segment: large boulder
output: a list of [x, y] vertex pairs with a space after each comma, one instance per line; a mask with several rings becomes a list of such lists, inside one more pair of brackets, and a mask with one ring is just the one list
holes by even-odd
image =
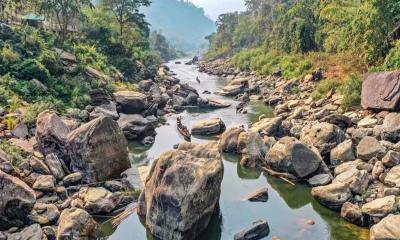
[[57, 231], [57, 235], [56, 240], [79, 240], [83, 238], [86, 239], [95, 239], [96, 231], [98, 226], [95, 220], [85, 210], [77, 208], [71, 208], [64, 210], [61, 214]]
[[396, 197], [393, 195], [385, 197], [376, 199], [363, 205], [361, 209], [362, 213], [368, 215], [372, 217], [384, 217], [388, 215], [389, 214], [393, 213], [397, 210]]
[[156, 134], [155, 128], [153, 124], [147, 119], [142, 116], [143, 115], [137, 114], [129, 115], [121, 114], [119, 119], [118, 122], [119, 127], [121, 128], [125, 136], [128, 140], [142, 140], [147, 137], [150, 136], [154, 137]]
[[202, 231], [207, 227], [220, 197], [223, 172], [223, 165], [220, 154], [218, 150], [218, 145], [215, 141], [204, 145], [197, 145], [188, 143], [180, 144], [177, 150], [170, 151], [163, 154], [154, 163], [145, 184], [145, 189], [141, 194], [139, 198], [139, 204], [138, 215], [145, 216], [146, 224], [152, 234], [161, 239], [193, 239]]
[[385, 72], [369, 73], [365, 74], [362, 86], [361, 103], [363, 108], [367, 109], [378, 110], [397, 110], [400, 97], [400, 93], [399, 89], [400, 83], [400, 71], [395, 71], [393, 72]]
[[0, 230], [6, 230], [13, 226], [21, 226], [26, 219], [27, 216], [33, 207], [36, 201], [35, 192], [25, 183], [17, 178], [0, 171]]
[[380, 159], [385, 155], [386, 151], [385, 147], [381, 145], [377, 139], [368, 135], [361, 140], [357, 146], [357, 154], [358, 158], [367, 161], [374, 157]]
[[83, 200], [84, 205], [83, 206], [85, 210], [91, 214], [106, 213], [110, 213], [116, 206], [116, 200], [111, 192], [102, 187], [98, 187], [96, 188], [82, 188], [79, 192], [79, 198]]
[[142, 112], [146, 107], [148, 102], [147, 101], [147, 96], [139, 92], [125, 90], [123, 91], [119, 91], [113, 94], [117, 103], [121, 109], [122, 112], [128, 114], [134, 114]]
[[239, 127], [234, 127], [236, 128], [231, 128], [226, 131], [221, 135], [219, 143], [219, 147], [222, 152], [233, 153], [238, 153], [238, 143], [239, 135], [244, 132], [244, 129]]
[[400, 215], [393, 215], [391, 214], [384, 218], [370, 229], [370, 240], [396, 240], [400, 239], [400, 227], [399, 229], [400, 221]]
[[47, 154], [53, 152], [62, 152], [68, 134], [70, 130], [68, 127], [56, 113], [50, 111], [46, 111], [39, 114], [37, 118], [36, 125], [36, 138], [39, 149], [43, 154]]
[[301, 133], [300, 140], [306, 144], [315, 146], [320, 152], [323, 155], [329, 154], [332, 149], [345, 140], [345, 133], [338, 126], [328, 123], [322, 122], [324, 123], [319, 123], [311, 125], [306, 126], [302, 129]]
[[311, 193], [314, 198], [323, 205], [334, 210], [340, 210], [343, 204], [351, 199], [352, 195], [350, 190], [347, 184], [338, 182], [339, 183], [334, 183], [324, 186], [316, 187], [312, 188], [312, 189]]
[[258, 132], [263, 135], [268, 136], [279, 136], [280, 134], [280, 129], [282, 121], [282, 119], [281, 117], [277, 117], [275, 118], [265, 118], [253, 124], [253, 125], [249, 130], [249, 131]]
[[389, 114], [385, 116], [382, 126], [381, 130], [381, 136], [383, 140], [391, 141], [392, 142], [396, 142], [400, 141], [400, 113], [389, 113]]
[[310, 148], [295, 138], [291, 137], [284, 137], [277, 142], [273, 146], [269, 151], [266, 157], [266, 163], [274, 170], [278, 171], [291, 173], [300, 178], [304, 178], [309, 176], [316, 172], [321, 165], [322, 159], [318, 152], [315, 150], [310, 149]]
[[41, 228], [39, 224], [35, 224], [31, 225], [22, 229], [21, 231], [12, 233], [8, 235], [6, 239], [9, 240], [23, 240], [21, 239], [28, 240], [42, 240], [42, 235], [43, 233]]
[[244, 141], [245, 140], [244, 144], [245, 149], [242, 150], [242, 158], [240, 162], [241, 166], [256, 168], [261, 166], [264, 161], [266, 153], [268, 153], [270, 149], [272, 146], [266, 144], [263, 137], [257, 132], [251, 132], [251, 131], [247, 133], [246, 132]]
[[223, 121], [219, 118], [211, 118], [213, 119], [208, 119], [202, 120], [196, 123], [192, 126], [191, 133], [194, 135], [210, 135], [219, 134], [225, 131], [226, 127]]
[[68, 152], [70, 157], [69, 168], [74, 172], [82, 172], [86, 182], [107, 180], [119, 177], [121, 173], [130, 167], [130, 163], [128, 157], [127, 142], [123, 133], [116, 122], [110, 117], [100, 117], [92, 121], [83, 125], [69, 134], [67, 139], [68, 145]]

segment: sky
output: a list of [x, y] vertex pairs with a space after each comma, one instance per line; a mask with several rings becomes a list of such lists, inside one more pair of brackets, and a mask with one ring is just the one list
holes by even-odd
[[204, 8], [205, 11], [207, 16], [208, 16], [213, 20], [217, 20], [218, 16], [219, 15], [223, 13], [238, 11], [241, 11], [245, 9], [244, 4], [244, 0], [191, 0], [194, 4], [200, 7]]

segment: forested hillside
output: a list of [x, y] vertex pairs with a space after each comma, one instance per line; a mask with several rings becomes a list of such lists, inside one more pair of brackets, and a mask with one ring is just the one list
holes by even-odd
[[205, 47], [206, 43], [205, 37], [215, 31], [216, 28], [214, 22], [205, 16], [203, 9], [197, 7], [190, 2], [179, 0], [153, 0], [151, 6], [143, 9], [147, 20], [151, 25], [151, 29], [163, 34], [173, 46], [183, 51], [192, 51], [197, 50], [202, 47]]
[[329, 67], [331, 77], [343, 77], [351, 73], [359, 73], [369, 68], [390, 69], [400, 66], [399, 55], [399, 43], [395, 41], [398, 36], [394, 30], [400, 23], [400, 2], [396, 0], [331, 0], [327, 1], [315, 0], [246, 0], [247, 11], [240, 13], [229, 13], [219, 16], [217, 33], [209, 37], [210, 43], [209, 58], [214, 58], [228, 56], [234, 56], [232, 63], [243, 69], [255, 70], [262, 74], [269, 74], [277, 68], [282, 68], [287, 76], [301, 75], [313, 65]]
[[[32, 123], [39, 112], [49, 108], [60, 110], [64, 110], [70, 107], [82, 108], [88, 104], [90, 100], [89, 93], [91, 89], [102, 88], [110, 91], [114, 88], [122, 85], [128, 87], [141, 79], [154, 79], [161, 61], [160, 54], [166, 58], [175, 56], [174, 50], [169, 48], [168, 44], [164, 41], [150, 42], [150, 31], [149, 26], [139, 9], [143, 6], [149, 6], [150, 0], [99, 1], [95, 7], [89, 0], [71, 1], [38, 1], [1, 1], [0, 19], [0, 110], [11, 112], [22, 107], [28, 108], [24, 113], [24, 119], [26, 123]], [[157, 53], [152, 47], [169, 53]]]

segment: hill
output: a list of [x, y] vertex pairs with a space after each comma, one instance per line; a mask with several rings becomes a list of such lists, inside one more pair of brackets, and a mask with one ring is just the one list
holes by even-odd
[[206, 46], [206, 42], [205, 37], [209, 35], [216, 30], [216, 26], [212, 20], [205, 16], [204, 10], [189, 2], [174, 0], [154, 0], [150, 7], [143, 9], [147, 20], [151, 25], [152, 30], [160, 32], [165, 36], [172, 45], [180, 50], [188, 52], [189, 51], [195, 51], [202, 47]]

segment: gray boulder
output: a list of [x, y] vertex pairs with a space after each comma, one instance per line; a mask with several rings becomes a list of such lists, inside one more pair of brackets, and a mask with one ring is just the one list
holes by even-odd
[[26, 219], [26, 217], [29, 213], [33, 207], [36, 201], [35, 192], [25, 183], [17, 178], [0, 171], [0, 230], [6, 230], [11, 227], [16, 225], [20, 226]]
[[389, 113], [384, 119], [383, 124], [381, 130], [381, 136], [383, 140], [391, 141], [396, 143], [396, 142], [400, 141], [400, 113]]
[[385, 197], [376, 199], [363, 205], [361, 209], [362, 213], [368, 215], [372, 217], [384, 217], [395, 212], [397, 210], [396, 197], [393, 195]]
[[352, 142], [351, 140], [347, 140], [341, 143], [331, 150], [330, 156], [330, 160], [332, 165], [338, 165], [344, 162], [351, 161], [355, 160], [355, 155]]
[[259, 220], [255, 222], [254, 222], [250, 228], [245, 229], [240, 232], [235, 234], [234, 236], [234, 240], [256, 240], [261, 239], [267, 236], [269, 236], [268, 235], [270, 231], [269, 226], [267, 222], [263, 220]]
[[98, 226], [95, 220], [85, 210], [77, 208], [70, 208], [63, 211], [60, 216], [59, 223], [57, 230], [57, 235], [56, 240], [79, 240], [83, 238], [87, 239], [91, 239], [96, 237], [96, 231]]
[[366, 136], [361, 140], [357, 146], [357, 157], [363, 160], [367, 161], [374, 157], [380, 159], [385, 155], [386, 151], [385, 147], [382, 146], [376, 138], [368, 136]]
[[50, 111], [46, 111], [39, 114], [37, 118], [36, 125], [36, 138], [39, 149], [42, 153], [46, 155], [53, 152], [63, 152], [63, 147], [66, 141], [67, 135], [70, 130], [67, 126], [57, 114]]
[[316, 124], [308, 125], [301, 130], [300, 140], [306, 144], [315, 146], [320, 152], [322, 156], [323, 155], [329, 154], [332, 149], [345, 140], [345, 133], [338, 126], [328, 123], [318, 123]]
[[352, 202], [347, 202], [343, 204], [341, 210], [341, 217], [352, 223], [360, 226], [361, 224], [362, 226], [362, 220], [363, 218], [361, 210], [359, 206], [351, 203]]
[[310, 186], [315, 187], [319, 186], [323, 186], [327, 185], [332, 182], [332, 176], [329, 174], [319, 174], [314, 176], [307, 181]]
[[21, 231], [9, 234], [7, 237], [7, 240], [23, 240], [21, 239], [28, 240], [42, 240], [42, 230], [39, 224], [34, 224], [32, 225], [31, 225], [22, 229]]
[[248, 130], [254, 132], [258, 132], [264, 136], [274, 136], [278, 137], [280, 134], [280, 128], [282, 123], [282, 119], [281, 117], [278, 117], [274, 118], [265, 118], [253, 124], [253, 126]]
[[113, 94], [117, 103], [120, 107], [122, 112], [126, 114], [134, 114], [142, 112], [146, 107], [148, 102], [147, 101], [147, 96], [139, 92], [131, 91], [123, 90], [125, 91], [119, 91]]
[[242, 128], [234, 127], [236, 128], [231, 128], [226, 131], [221, 135], [219, 143], [219, 148], [222, 152], [233, 153], [238, 153], [238, 144], [239, 136], [243, 131], [244, 133], [244, 129]]
[[311, 175], [316, 172], [321, 165], [322, 161], [321, 157], [317, 151], [311, 149], [301, 142], [294, 138], [289, 137], [285, 137], [281, 139], [271, 148], [266, 157], [266, 163], [274, 170], [278, 171], [291, 173], [300, 178], [304, 178]]
[[145, 138], [149, 136], [154, 137], [156, 134], [155, 128], [153, 124], [149, 120], [138, 114], [130, 115], [121, 114], [119, 121], [118, 119], [118, 124], [125, 136], [128, 140], [142, 140]]
[[351, 199], [352, 195], [350, 190], [347, 184], [338, 182], [339, 183], [334, 183], [324, 186], [316, 187], [312, 188], [312, 189], [311, 193], [314, 198], [323, 205], [334, 210], [340, 210], [343, 204]]
[[226, 127], [223, 121], [219, 118], [211, 118], [213, 119], [208, 119], [202, 120], [196, 123], [192, 126], [191, 133], [194, 135], [210, 135], [219, 134], [225, 131]]
[[95, 181], [103, 181], [118, 177], [122, 172], [130, 167], [130, 163], [128, 157], [127, 142], [117, 123], [111, 117], [101, 117], [85, 124], [70, 133], [67, 140], [68, 144], [68, 154], [70, 157], [69, 168], [74, 172], [82, 172], [84, 177], [84, 181], [90, 182]]
[[138, 215], [145, 217], [146, 224], [151, 233], [157, 237], [163, 239], [177, 239], [194, 238], [207, 227], [220, 197], [223, 172], [223, 165], [217, 143], [212, 142], [204, 145], [197, 145], [188, 143], [180, 144], [177, 150], [170, 151], [162, 154], [153, 166], [147, 179], [145, 185], [145, 189], [141, 194], [139, 198], [139, 204]]

